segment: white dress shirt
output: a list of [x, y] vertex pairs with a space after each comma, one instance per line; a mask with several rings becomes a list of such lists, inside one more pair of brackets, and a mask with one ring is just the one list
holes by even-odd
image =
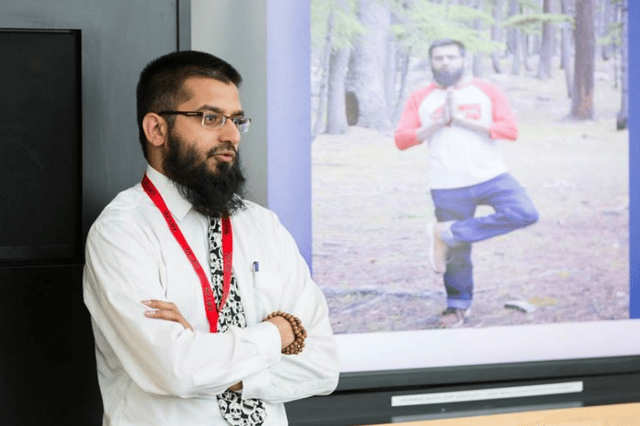
[[[93, 225], [88, 235], [83, 283], [84, 300], [90, 312], [95, 339], [98, 376], [104, 407], [103, 426], [146, 425], [212, 426], [228, 424], [221, 417], [215, 396], [241, 380], [243, 397], [263, 399], [267, 413], [266, 425], [287, 425], [283, 402], [332, 392], [337, 385], [339, 364], [335, 341], [330, 326], [326, 302], [319, 288], [311, 279], [308, 268], [291, 236], [283, 227], [274, 213], [246, 200], [246, 207], [232, 216], [233, 242], [233, 273], [237, 281], [248, 325], [243, 330], [232, 326], [228, 332], [210, 334], [200, 282], [184, 252], [171, 233], [161, 213], [139, 184], [118, 195], [104, 210]], [[194, 210], [165, 176], [148, 166], [147, 174], [159, 191], [204, 270], [209, 276], [207, 235], [208, 219]], [[276, 309], [291, 313], [300, 318], [308, 333], [304, 351], [298, 355], [282, 355], [280, 335], [275, 325], [261, 320]], [[145, 317], [146, 306], [141, 301], [151, 299], [174, 302], [195, 331], [186, 330], [179, 323]]]

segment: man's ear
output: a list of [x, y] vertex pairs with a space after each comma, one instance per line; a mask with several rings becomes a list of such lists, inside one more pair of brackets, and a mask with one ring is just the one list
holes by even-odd
[[150, 112], [145, 115], [142, 122], [142, 126], [148, 142], [155, 147], [159, 147], [165, 144], [168, 132], [168, 126], [166, 120], [158, 114]]

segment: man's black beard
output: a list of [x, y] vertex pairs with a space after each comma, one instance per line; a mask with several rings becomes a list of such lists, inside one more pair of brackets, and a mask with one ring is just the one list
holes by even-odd
[[[245, 179], [241, 170], [239, 156], [237, 152], [233, 163], [221, 162], [217, 164], [215, 173], [209, 170], [206, 159], [198, 162], [198, 155], [193, 147], [188, 147], [176, 136], [170, 131], [168, 142], [169, 151], [163, 162], [164, 173], [174, 182], [181, 193], [192, 205], [194, 209], [204, 215], [212, 217], [228, 217], [245, 205], [240, 197], [244, 187]], [[223, 149], [236, 151], [233, 146], [230, 144]], [[213, 155], [214, 149], [207, 153], [207, 158]]]
[[464, 73], [464, 68], [460, 67], [459, 69], [452, 71], [438, 71], [432, 68], [433, 77], [436, 82], [441, 86], [446, 87], [452, 86], [460, 81]]

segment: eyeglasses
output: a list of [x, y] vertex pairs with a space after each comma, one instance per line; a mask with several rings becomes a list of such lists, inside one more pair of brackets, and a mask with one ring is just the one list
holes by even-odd
[[247, 133], [250, 127], [251, 119], [244, 117], [230, 117], [219, 113], [199, 111], [164, 111], [157, 113], [160, 115], [174, 115], [197, 116], [202, 116], [202, 126], [206, 128], [213, 129], [224, 126], [227, 120], [230, 120], [236, 126], [240, 133]]

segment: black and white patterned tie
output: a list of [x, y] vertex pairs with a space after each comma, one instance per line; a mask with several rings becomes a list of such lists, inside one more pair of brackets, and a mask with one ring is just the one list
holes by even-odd
[[[216, 396], [223, 418], [230, 424], [234, 426], [258, 426], [263, 424], [267, 415], [263, 401], [256, 399], [243, 399], [240, 393], [228, 390]], [[211, 218], [208, 235], [209, 243], [209, 260], [212, 278], [212, 286], [216, 301], [220, 301], [222, 297], [224, 272], [223, 265], [221, 222], [220, 218]], [[246, 327], [246, 320], [235, 278], [232, 274], [228, 299], [219, 316], [218, 323], [218, 332], [225, 332], [232, 325], [241, 328]]]

